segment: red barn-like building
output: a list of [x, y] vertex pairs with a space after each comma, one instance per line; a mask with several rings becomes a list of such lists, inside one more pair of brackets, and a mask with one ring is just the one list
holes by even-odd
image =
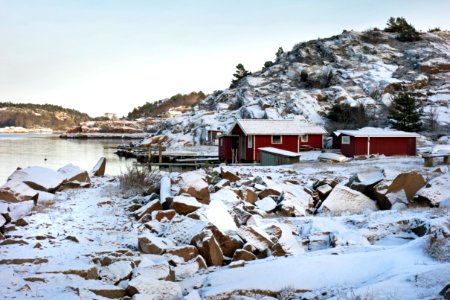
[[340, 149], [342, 154], [349, 157], [374, 154], [382, 154], [387, 156], [402, 155], [412, 156], [416, 155], [416, 139], [419, 135], [415, 133], [384, 129], [376, 128], [366, 128], [358, 130], [339, 130], [334, 133], [333, 148]]
[[232, 162], [249, 162], [260, 161], [260, 152], [258, 149], [264, 147], [273, 147], [294, 152], [298, 152], [303, 149], [322, 149], [324, 136], [327, 133], [323, 127], [306, 125], [298, 120], [278, 120], [256, 119], [239, 119], [231, 128], [227, 134], [219, 137], [219, 159], [223, 161]]

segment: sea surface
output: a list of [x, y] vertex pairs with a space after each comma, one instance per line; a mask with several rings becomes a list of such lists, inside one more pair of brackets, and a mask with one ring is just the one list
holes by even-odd
[[44, 166], [55, 170], [67, 164], [71, 163], [89, 172], [101, 156], [107, 157], [106, 173], [112, 175], [117, 175], [126, 170], [127, 166], [132, 164], [132, 161], [119, 158], [114, 152], [117, 145], [129, 143], [129, 140], [86, 140], [60, 139], [58, 135], [52, 134], [0, 134], [0, 187], [5, 182], [10, 174], [19, 167], [24, 168], [28, 166]]

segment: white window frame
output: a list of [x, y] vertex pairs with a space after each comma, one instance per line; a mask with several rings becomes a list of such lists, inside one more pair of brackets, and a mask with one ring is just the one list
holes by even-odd
[[253, 148], [253, 137], [252, 135], [248, 135], [247, 138], [247, 148]]
[[300, 141], [303, 142], [308, 142], [309, 137], [308, 134], [305, 134], [300, 136]]
[[350, 136], [344, 136], [344, 134], [341, 138], [341, 144], [345, 145], [349, 145], [350, 143]]
[[[271, 143], [274, 144], [282, 144], [282, 136], [280, 135], [272, 135], [271, 138]], [[274, 138], [275, 136], [280, 137], [280, 138], [279, 142], [275, 143], [277, 142], [274, 142]]]

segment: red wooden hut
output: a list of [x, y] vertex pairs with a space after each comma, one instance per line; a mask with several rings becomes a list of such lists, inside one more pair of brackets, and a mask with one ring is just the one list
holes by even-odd
[[339, 130], [334, 133], [333, 149], [334, 148], [340, 149], [343, 155], [350, 157], [361, 155], [382, 154], [388, 156], [401, 155], [416, 156], [416, 139], [419, 135], [415, 133], [394, 130], [375, 128], [364, 128], [359, 130]]
[[323, 149], [323, 136], [327, 133], [323, 127], [319, 126], [306, 125], [298, 120], [278, 120], [256, 119], [239, 119], [231, 128], [227, 134], [219, 137], [219, 159], [223, 161], [232, 162], [252, 162], [260, 160], [260, 152], [258, 149], [264, 147], [272, 147], [290, 151], [297, 152], [303, 149]]

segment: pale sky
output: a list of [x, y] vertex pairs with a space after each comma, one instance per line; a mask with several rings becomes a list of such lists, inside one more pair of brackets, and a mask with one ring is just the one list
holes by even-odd
[[327, 0], [318, 1], [284, 0], [126, 0], [0, 0], [0, 101], [43, 103], [50, 103], [80, 110], [94, 116], [99, 116], [107, 112], [125, 115], [135, 107], [150, 101], [166, 98], [175, 94], [201, 90], [206, 93], [229, 87], [236, 64], [241, 63], [250, 71], [260, 70], [264, 62], [275, 58], [275, 53], [280, 45], [286, 52], [299, 42], [326, 37], [341, 33], [343, 29], [365, 30], [372, 27], [384, 28], [388, 18], [400, 16], [404, 17], [418, 29], [425, 31], [432, 28], [450, 29], [450, 1], [444, 0]]

